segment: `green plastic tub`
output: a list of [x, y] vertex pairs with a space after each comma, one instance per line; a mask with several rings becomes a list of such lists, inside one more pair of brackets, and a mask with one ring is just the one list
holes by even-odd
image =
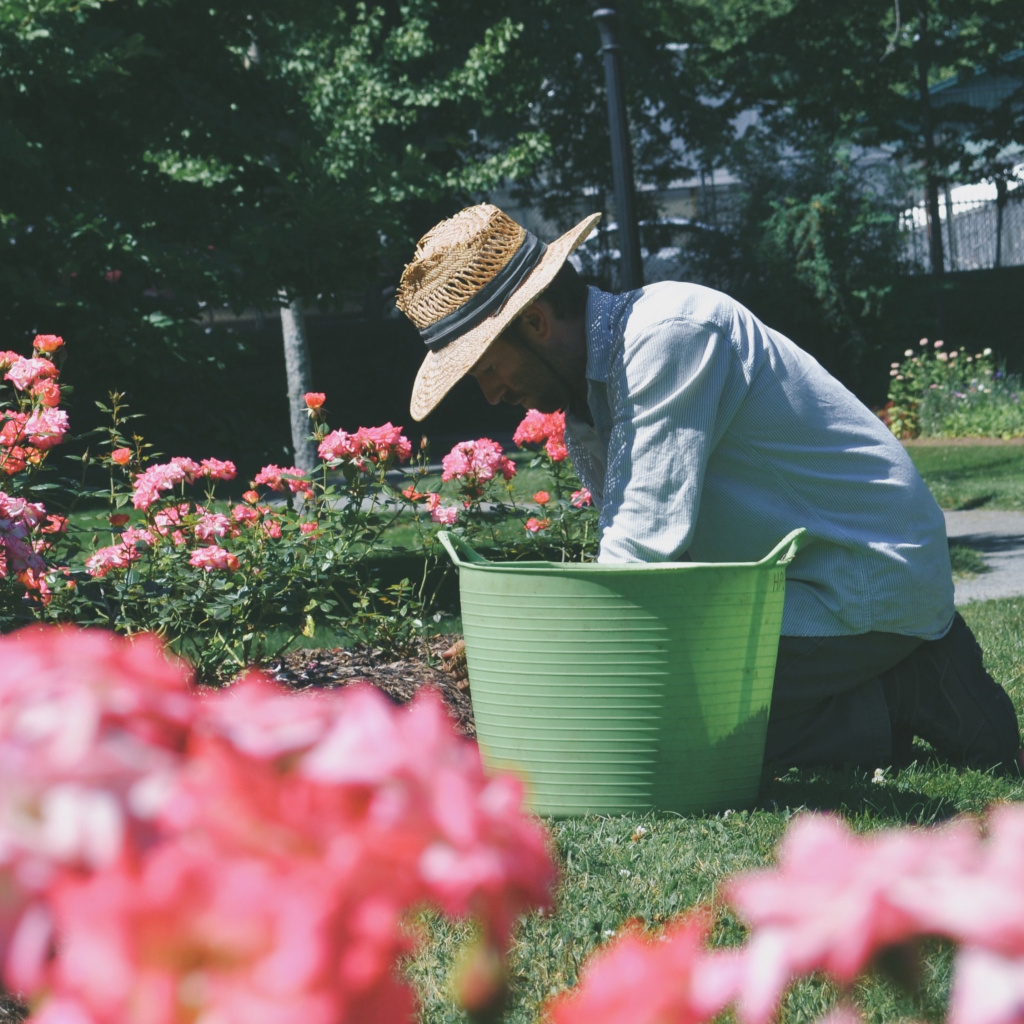
[[758, 793], [785, 592], [786, 569], [806, 534], [799, 528], [757, 563], [700, 564], [687, 562], [616, 565], [540, 562], [492, 563], [451, 533], [438, 534], [459, 571], [462, 617], [477, 734], [483, 760], [490, 769], [513, 770], [526, 779], [531, 810], [553, 816], [657, 810], [690, 814], [750, 806]]

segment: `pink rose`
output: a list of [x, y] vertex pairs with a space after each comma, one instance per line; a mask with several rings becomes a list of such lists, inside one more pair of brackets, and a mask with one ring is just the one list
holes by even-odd
[[54, 335], [36, 335], [33, 341], [33, 347], [37, 352], [50, 353], [65, 345], [61, 337]]
[[202, 474], [212, 479], [227, 481], [235, 479], [237, 472], [235, 464], [230, 461], [224, 461], [213, 458], [206, 458], [200, 463]]
[[10, 380], [17, 390], [25, 390], [29, 388], [39, 380], [56, 377], [58, 373], [57, 367], [48, 359], [36, 358], [19, 358], [8, 370], [5, 375], [5, 379]]
[[43, 406], [52, 408], [59, 405], [61, 398], [61, 388], [52, 380], [47, 379], [39, 381], [31, 387], [30, 392], [33, 397], [38, 399]]
[[194, 567], [202, 568], [207, 572], [214, 570], [229, 570], [234, 571], [239, 569], [240, 565], [239, 559], [232, 553], [215, 544], [195, 550], [190, 557], [189, 564]]

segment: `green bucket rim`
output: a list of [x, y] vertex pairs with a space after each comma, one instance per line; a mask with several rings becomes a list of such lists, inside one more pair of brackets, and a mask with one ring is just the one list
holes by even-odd
[[598, 563], [535, 561], [511, 562], [495, 562], [478, 553], [461, 537], [448, 531], [439, 531], [437, 537], [458, 570], [468, 568], [475, 570], [505, 572], [511, 570], [528, 573], [563, 573], [583, 570], [588, 573], [631, 572], [676, 572], [682, 570], [718, 570], [732, 568], [750, 568], [788, 565], [808, 539], [807, 528], [801, 527], [790, 532], [763, 558], [755, 562], [706, 563], [702, 562], [664, 562]]

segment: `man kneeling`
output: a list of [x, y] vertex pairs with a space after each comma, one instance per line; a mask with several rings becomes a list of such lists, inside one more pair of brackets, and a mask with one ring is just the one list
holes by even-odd
[[790, 765], [844, 763], [878, 766], [908, 760], [914, 735], [923, 738], [954, 764], [1015, 766], [1021, 740], [1012, 701], [984, 670], [979, 646], [955, 608], [944, 516], [900, 444], [873, 414], [808, 354], [723, 293], [689, 283], [661, 283], [616, 296], [584, 285], [566, 260], [599, 219], [593, 215], [547, 246], [492, 205], [466, 209], [424, 235], [400, 282], [397, 304], [418, 328], [429, 349], [413, 388], [412, 415], [422, 420], [464, 374], [475, 377], [488, 400], [566, 414], [566, 441], [576, 470], [600, 509], [600, 563], [690, 559], [703, 562], [754, 562], [796, 526], [807, 527], [809, 539], [787, 571], [787, 591], [766, 750], [767, 761]]

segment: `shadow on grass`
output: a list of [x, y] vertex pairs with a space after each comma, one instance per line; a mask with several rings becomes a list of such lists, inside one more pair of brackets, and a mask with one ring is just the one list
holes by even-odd
[[790, 769], [781, 773], [766, 773], [758, 801], [758, 808], [775, 812], [785, 809], [792, 811], [807, 810], [838, 813], [848, 820], [867, 819], [887, 825], [925, 825], [947, 820], [963, 812], [963, 803], [952, 795], [939, 795], [892, 784], [898, 776], [888, 771], [881, 775], [862, 769]]
[[992, 493], [984, 495], [979, 495], [962, 502], [956, 507], [955, 511], [968, 511], [981, 508], [990, 503], [996, 498], [996, 494]]

